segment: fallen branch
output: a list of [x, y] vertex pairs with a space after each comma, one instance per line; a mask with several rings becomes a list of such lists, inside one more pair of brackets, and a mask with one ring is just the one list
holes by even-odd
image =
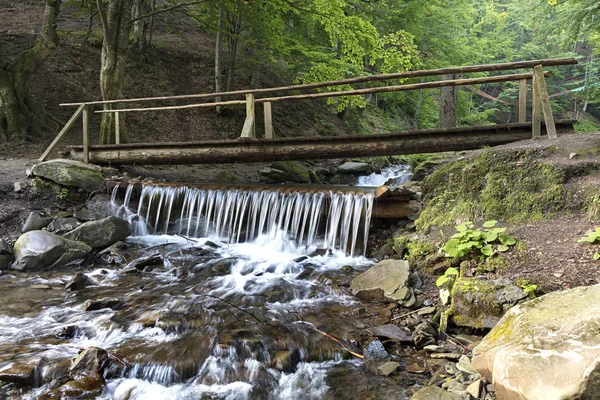
[[342, 348], [352, 355], [358, 358], [363, 359], [364, 359], [364, 356], [357, 353], [349, 349], [338, 339], [325, 332], [320, 330], [310, 323], [305, 321], [299, 321], [297, 322], [305, 324], [308, 326], [312, 329], [326, 337], [334, 341], [339, 344]]

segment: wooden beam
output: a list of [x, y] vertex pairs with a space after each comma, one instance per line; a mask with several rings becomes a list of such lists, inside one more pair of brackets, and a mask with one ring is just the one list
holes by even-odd
[[[153, 97], [87, 102], [87, 104], [95, 105], [121, 103], [137, 103], [151, 101], [159, 101], [183, 99], [190, 99], [213, 98], [224, 96], [236, 96], [250, 94], [259, 94], [300, 90], [305, 90], [328, 87], [369, 82], [403, 79], [432, 76], [438, 76], [448, 74], [458, 74], [523, 69], [528, 69], [532, 68], [536, 65], [550, 66], [571, 65], [577, 64], [576, 60], [572, 58], [559, 58], [557, 59], [548, 59], [491, 64], [466, 66], [437, 69], [414, 71], [409, 71], [397, 73], [367, 76], [308, 84], [269, 88], [255, 89], [250, 89], [216, 93], [209, 93], [185, 95]], [[78, 106], [85, 103], [63, 103], [59, 106]]]
[[548, 93], [548, 91], [541, 65], [536, 65], [534, 68], [535, 83], [538, 87], [538, 91], [540, 99], [547, 131], [549, 139], [557, 139], [557, 134]]
[[87, 105], [83, 104], [79, 106], [79, 107], [58, 134], [41, 156], [39, 157], [38, 161], [42, 162], [46, 159], [48, 155], [64, 135], [71, 127], [79, 116], [82, 113], [86, 106]]
[[[139, 144], [92, 146], [90, 150], [90, 161], [99, 164], [203, 164], [264, 162], [280, 160], [298, 160], [377, 156], [470, 150], [488, 146], [493, 146], [531, 138], [531, 124], [507, 124], [502, 126], [483, 126], [479, 127], [446, 129], [434, 129], [423, 132], [416, 131], [374, 135], [302, 138], [284, 138], [242, 141], [239, 140], [160, 144]], [[80, 146], [72, 146], [71, 156], [77, 159], [81, 158]], [[572, 120], [563, 127], [572, 129]]]
[[246, 94], [246, 119], [240, 137], [245, 138], [256, 138], [255, 129], [255, 103], [253, 94]]
[[119, 112], [115, 112], [115, 144], [120, 144], [120, 114]]
[[527, 80], [523, 79], [519, 81], [518, 114], [518, 122], [523, 123], [527, 121]]
[[265, 134], [265, 138], [270, 139], [274, 138], [274, 135], [272, 119], [272, 110], [271, 103], [269, 102], [265, 102], [264, 105], [264, 118]]
[[533, 82], [533, 94], [532, 117], [532, 135], [533, 139], [541, 137], [541, 118], [540, 109], [541, 111], [540, 103], [540, 99], [539, 88], [536, 82], [537, 79], [534, 75]]
[[82, 136], [83, 152], [83, 159], [84, 163], [89, 163], [89, 109], [88, 111], [89, 106], [85, 105], [83, 110], [82, 119], [83, 123], [82, 132], [83, 138]]
[[[519, 74], [503, 75], [490, 77], [449, 80], [402, 85], [391, 86], [332, 92], [315, 93], [256, 99], [254, 103], [260, 103], [293, 100], [323, 98], [380, 93], [437, 88], [449, 86], [456, 86], [513, 81], [524, 79], [533, 79], [533, 73]], [[176, 110], [231, 105], [240, 105], [248, 103], [242, 100], [231, 101], [214, 103], [204, 103], [175, 106], [155, 107], [125, 109], [113, 110], [109, 109], [96, 111], [96, 113], [133, 112]], [[553, 74], [549, 72], [543, 73], [550, 78]]]

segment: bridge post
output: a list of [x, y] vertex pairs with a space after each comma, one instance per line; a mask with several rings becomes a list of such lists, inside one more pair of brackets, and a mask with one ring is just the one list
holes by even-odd
[[541, 114], [539, 86], [538, 87], [537, 80], [539, 79], [534, 73], [533, 80], [533, 94], [532, 117], [532, 135], [533, 139], [541, 137]]
[[546, 83], [541, 65], [536, 65], [534, 68], [534, 81], [537, 86], [539, 97], [541, 103], [541, 107], [543, 111], [547, 134], [549, 139], [557, 139], [557, 134], [549, 97]]
[[253, 94], [246, 94], [246, 119], [241, 134], [241, 138], [256, 138], [255, 129], [255, 103]]
[[120, 114], [119, 112], [115, 112], [115, 144], [120, 144]]
[[89, 110], [89, 106], [85, 105], [82, 111], [82, 120], [83, 124], [82, 128], [83, 140], [83, 159], [84, 163], [89, 163]]
[[526, 79], [521, 79], [519, 82], [518, 108], [518, 123], [527, 123], [527, 105], [526, 101], [527, 91], [527, 83]]
[[[439, 128], [455, 128], [457, 125], [457, 115], [456, 115], [458, 95], [458, 86], [447, 86], [445, 87], [441, 87], [440, 92], [439, 126]], [[451, 80], [456, 80], [459, 76], [456, 74], [446, 74], [442, 76], [442, 81]]]
[[264, 105], [264, 117], [265, 133], [265, 137], [266, 139], [270, 139], [274, 138], [274, 135], [272, 119], [272, 111], [271, 102], [265, 102]]

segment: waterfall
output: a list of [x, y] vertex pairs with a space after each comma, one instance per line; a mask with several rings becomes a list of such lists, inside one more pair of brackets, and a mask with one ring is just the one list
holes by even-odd
[[119, 185], [114, 188], [111, 198], [113, 214], [131, 222], [136, 236], [164, 234], [180, 235], [193, 238], [216, 236], [230, 243], [248, 242], [264, 235], [274, 237], [281, 235], [299, 245], [341, 251], [352, 256], [365, 254], [373, 203], [373, 193], [314, 192], [275, 190], [213, 189], [177, 186], [144, 185], [136, 205], [133, 200], [133, 185], [128, 185], [122, 203], [118, 204]]

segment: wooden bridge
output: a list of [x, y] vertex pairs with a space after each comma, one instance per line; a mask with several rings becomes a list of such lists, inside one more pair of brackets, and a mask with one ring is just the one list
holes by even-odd
[[[82, 146], [70, 146], [73, 159], [100, 164], [195, 164], [234, 163], [394, 155], [468, 150], [497, 145], [530, 138], [538, 138], [544, 133], [551, 139], [557, 138], [557, 132], [572, 131], [574, 121], [555, 121], [552, 112], [546, 82], [554, 74], [542, 71], [544, 67], [577, 64], [575, 59], [565, 58], [446, 68], [369, 76], [311, 84], [216, 93], [61, 104], [79, 108], [40, 158], [42, 162], [81, 115], [83, 122]], [[277, 102], [427, 89], [466, 86], [472, 89], [473, 84], [519, 81], [517, 108], [518, 122], [485, 126], [430, 129], [371, 135], [293, 138], [275, 138], [272, 120], [272, 105]], [[246, 120], [239, 139], [169, 143], [120, 143], [119, 118], [122, 113], [149, 112], [238, 105], [246, 107]], [[116, 143], [111, 145], [90, 145], [88, 136], [89, 114], [97, 105], [106, 108], [95, 113], [114, 113]], [[412, 84], [406, 84], [341, 91], [332, 91], [263, 97], [259, 96], [327, 88], [358, 83], [375, 82], [434, 76], [444, 76], [450, 79]], [[127, 103], [148, 104], [167, 100], [174, 101], [242, 96], [246, 98], [234, 100], [165, 106], [123, 108]], [[457, 74], [517, 70], [528, 69], [532, 72], [483, 77], [455, 79]], [[255, 126], [255, 108], [257, 104], [263, 104], [265, 133], [262, 138], [257, 137]], [[527, 121], [527, 83], [533, 81], [531, 121]], [[545, 121], [542, 125], [542, 110]]]

